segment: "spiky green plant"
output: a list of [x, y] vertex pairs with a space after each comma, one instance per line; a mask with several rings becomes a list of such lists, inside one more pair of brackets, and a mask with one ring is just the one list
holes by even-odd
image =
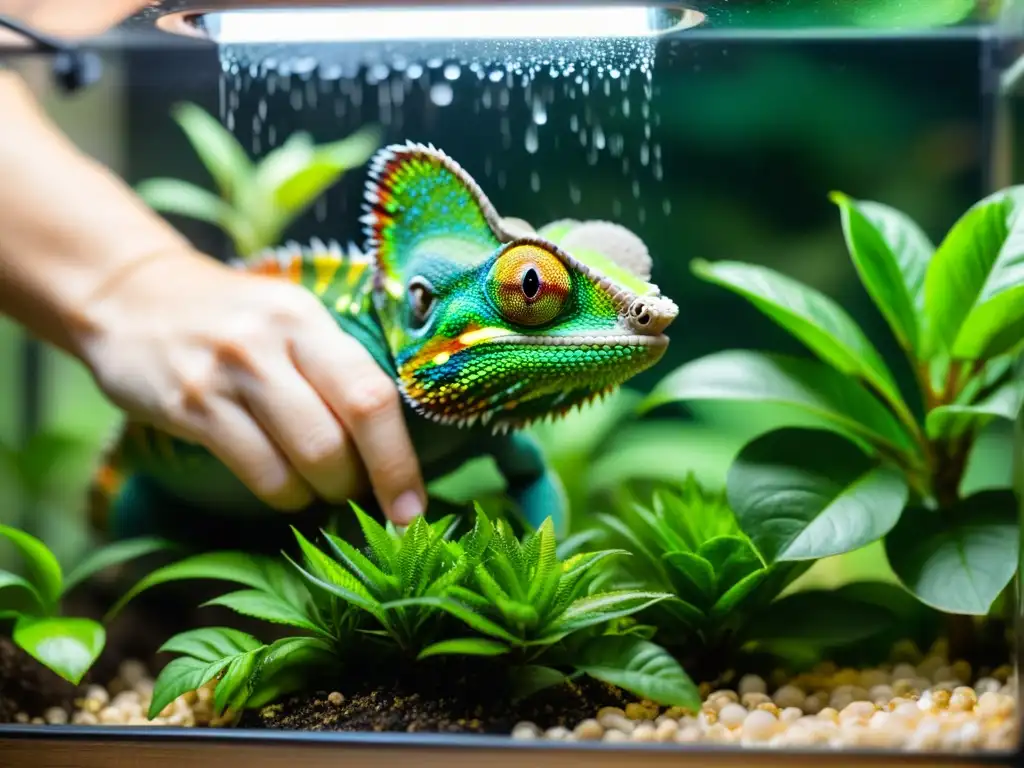
[[493, 524], [478, 506], [472, 529], [453, 542], [453, 518], [430, 523], [419, 517], [404, 531], [381, 525], [353, 505], [366, 542], [365, 550], [324, 531], [327, 552], [296, 531], [301, 564], [286, 554], [284, 560], [257, 558], [238, 552], [203, 553], [160, 569], [139, 582], [112, 610], [111, 616], [142, 591], [167, 582], [188, 579], [219, 579], [248, 586], [208, 601], [247, 616], [289, 626], [298, 634], [269, 644], [230, 627], [209, 627], [172, 637], [160, 650], [181, 654], [167, 665], [156, 681], [150, 718], [176, 697], [217, 677], [215, 711], [259, 706], [341, 670], [347, 658], [371, 658], [429, 664], [435, 656], [486, 656], [514, 682], [514, 694], [523, 697], [583, 673], [665, 704], [700, 706], [696, 688], [676, 661], [665, 650], [644, 638], [616, 633], [613, 622], [673, 596], [653, 591], [596, 591], [591, 588], [600, 563], [626, 552], [614, 550], [582, 553], [560, 560], [550, 520], [520, 541], [503, 520]]

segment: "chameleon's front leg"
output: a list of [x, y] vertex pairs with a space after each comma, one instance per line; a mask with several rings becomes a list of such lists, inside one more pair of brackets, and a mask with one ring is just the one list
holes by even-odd
[[496, 441], [491, 451], [499, 470], [506, 480], [509, 493], [519, 506], [523, 514], [531, 526], [538, 527], [547, 517], [551, 517], [557, 534], [564, 535], [568, 527], [568, 501], [560, 480], [547, 463], [540, 447], [534, 438], [524, 433], [514, 433]]

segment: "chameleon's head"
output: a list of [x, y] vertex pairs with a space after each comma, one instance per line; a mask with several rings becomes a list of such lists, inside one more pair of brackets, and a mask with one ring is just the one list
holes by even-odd
[[558, 221], [536, 232], [524, 221], [500, 218], [474, 181], [452, 160], [434, 148], [411, 144], [383, 149], [374, 160], [366, 196], [369, 249], [377, 262], [375, 295], [398, 371], [403, 396], [423, 415], [448, 424], [490, 424], [495, 431], [518, 427], [550, 415], [559, 415], [612, 389], [658, 361], [669, 344], [665, 331], [677, 315], [677, 306], [650, 283], [650, 259], [642, 242], [628, 230], [607, 222]]

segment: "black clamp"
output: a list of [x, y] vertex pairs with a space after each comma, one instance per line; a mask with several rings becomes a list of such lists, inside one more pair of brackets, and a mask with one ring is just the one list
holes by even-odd
[[0, 15], [0, 27], [8, 29], [27, 38], [36, 44], [34, 52], [53, 54], [52, 70], [55, 83], [66, 93], [73, 93], [98, 81], [102, 74], [102, 63], [99, 56], [91, 51], [84, 50], [77, 45], [38, 32], [8, 16]]

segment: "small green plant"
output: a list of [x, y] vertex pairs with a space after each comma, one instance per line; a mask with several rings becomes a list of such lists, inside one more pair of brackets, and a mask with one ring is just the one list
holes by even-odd
[[903, 591], [891, 584], [872, 582], [850, 585], [840, 590], [810, 590], [790, 592], [789, 587], [810, 568], [814, 561], [778, 561], [768, 564], [739, 525], [723, 493], [708, 492], [692, 476], [680, 485], [656, 488], [645, 503], [634, 493], [623, 491], [614, 514], [601, 514], [598, 520], [614, 542], [633, 552], [636, 557], [607, 576], [614, 584], [625, 588], [669, 591], [679, 599], [662, 602], [648, 608], [636, 618], [655, 630], [660, 643], [684, 661], [688, 669], [698, 669], [711, 678], [737, 663], [737, 655], [744, 652], [768, 652], [802, 661], [810, 656], [897, 630], [904, 615], [891, 609], [892, 591]]
[[[1012, 187], [979, 201], [958, 220], [936, 249], [913, 220], [891, 207], [835, 194], [850, 255], [863, 284], [891, 328], [915, 375], [917, 398], [905, 398], [889, 366], [853, 319], [829, 297], [768, 268], [736, 262], [694, 262], [694, 273], [745, 298], [814, 353], [816, 360], [750, 351], [724, 351], [696, 360], [669, 374], [646, 399], [645, 410], [672, 401], [718, 400], [784, 404], [812, 417], [821, 427], [784, 427], [759, 436], [744, 446], [728, 472], [727, 494], [739, 525], [768, 564], [808, 561], [852, 551], [883, 537], [888, 562], [903, 585], [925, 604], [950, 613], [985, 615], [1016, 572], [1019, 544], [1017, 513], [1009, 473], [978, 492], [964, 495], [965, 466], [980, 435], [997, 422], [1014, 422], [1021, 406], [1022, 383], [1011, 371], [1024, 335], [1024, 227], [1024, 187]], [[1006, 456], [1013, 452], [1008, 432], [1004, 444]]]
[[60, 603], [70, 590], [101, 570], [166, 548], [169, 544], [157, 539], [144, 538], [126, 540], [95, 551], [81, 562], [65, 576], [57, 559], [46, 545], [35, 537], [16, 528], [0, 525], [0, 535], [12, 544], [23, 559], [25, 576], [0, 568], [0, 623], [13, 622], [12, 637], [14, 643], [42, 664], [71, 683], [78, 684], [103, 650], [106, 634], [103, 625], [91, 619], [60, 616]]
[[230, 236], [238, 256], [245, 258], [279, 243], [287, 227], [346, 172], [363, 165], [380, 145], [380, 132], [370, 127], [338, 141], [317, 146], [307, 132], [293, 132], [282, 145], [273, 149], [256, 165], [232, 134], [216, 119], [194, 104], [184, 103], [175, 106], [171, 114], [182, 129], [217, 186], [218, 194], [181, 180], [170, 178], [149, 179], [138, 185], [137, 191], [150, 206], [159, 211], [187, 216], [213, 224]]
[[393, 659], [427, 665], [439, 656], [484, 656], [508, 672], [516, 696], [524, 697], [583, 673], [663, 703], [699, 707], [697, 688], [668, 652], [646, 639], [614, 633], [614, 622], [673, 596], [666, 593], [632, 590], [599, 592], [591, 589], [600, 563], [628, 553], [617, 550], [581, 553], [564, 560], [558, 558], [551, 521], [519, 540], [505, 521], [492, 522], [478, 506], [472, 530], [453, 541], [453, 517], [430, 524], [421, 517], [403, 531], [378, 523], [353, 505], [368, 546], [361, 550], [339, 537], [323, 532], [330, 555], [296, 532], [301, 564], [285, 554], [283, 562], [232, 552], [201, 553], [147, 575], [112, 609], [111, 615], [144, 589], [183, 579], [219, 579], [248, 586], [207, 602], [229, 608], [240, 614], [288, 626], [303, 634], [266, 644], [249, 635], [227, 627], [202, 628], [172, 637], [160, 650], [181, 654], [168, 664], [156, 682], [150, 718], [176, 697], [219, 676], [214, 701], [217, 712], [257, 707], [330, 675], [352, 659]]

